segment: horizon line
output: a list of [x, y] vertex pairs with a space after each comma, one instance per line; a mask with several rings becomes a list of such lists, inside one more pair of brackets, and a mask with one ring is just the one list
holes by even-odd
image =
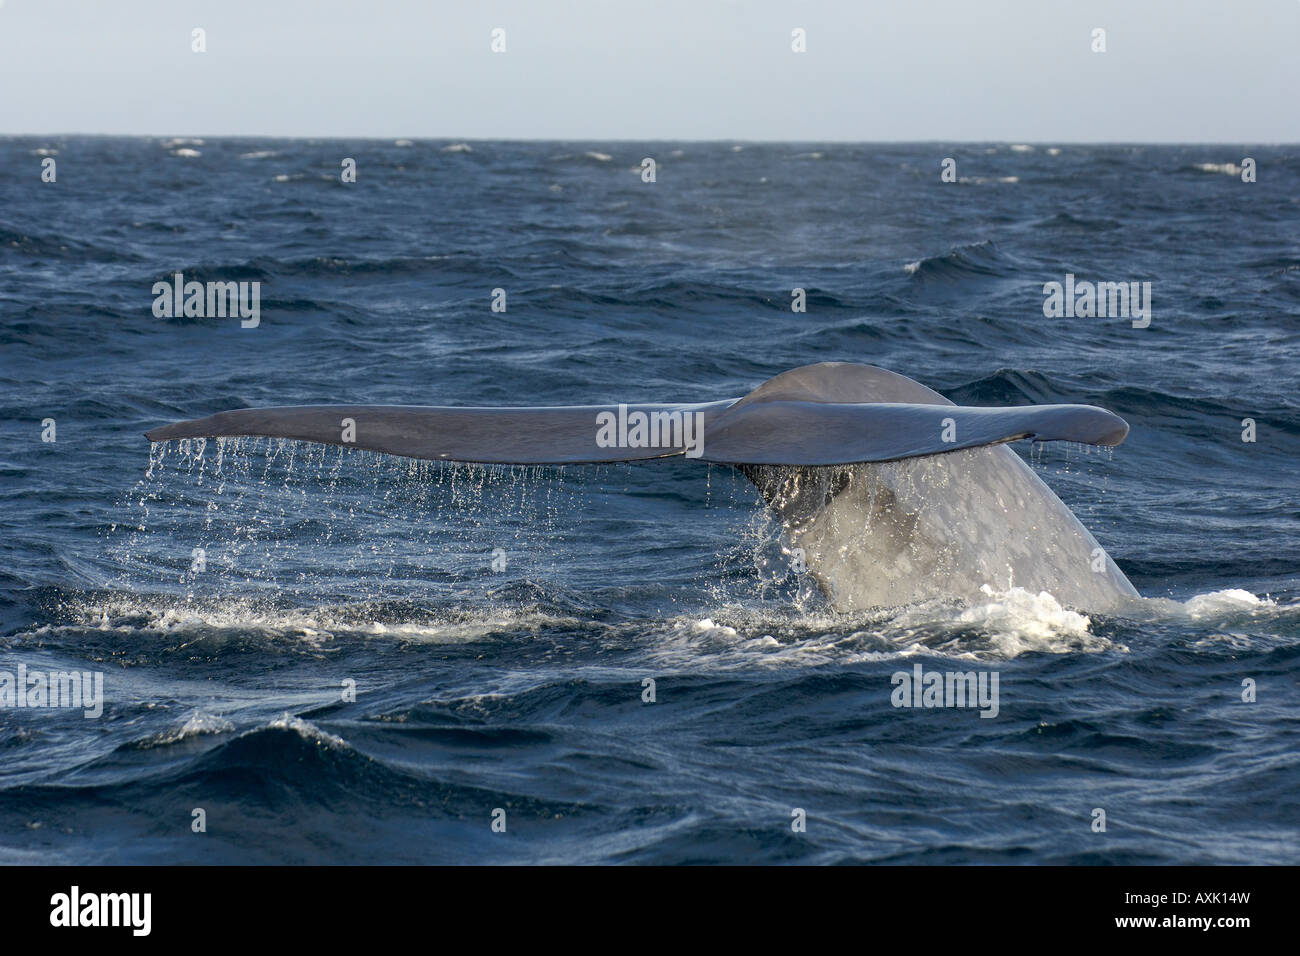
[[637, 138], [576, 136], [568, 137], [501, 137], [434, 135], [299, 135], [244, 133], [139, 133], [65, 132], [0, 132], [0, 139], [43, 138], [190, 139], [236, 139], [319, 141], [339, 140], [381, 142], [398, 142], [443, 141], [455, 143], [667, 143], [785, 145], [826, 144], [849, 145], [917, 145], [940, 144], [985, 145], [989, 144], [1062, 146], [1215, 146], [1246, 145], [1275, 147], [1300, 145], [1300, 141], [1220, 140], [1088, 140], [1066, 139], [934, 139], [770, 139], [739, 137], [702, 138], [690, 137], [657, 137]]

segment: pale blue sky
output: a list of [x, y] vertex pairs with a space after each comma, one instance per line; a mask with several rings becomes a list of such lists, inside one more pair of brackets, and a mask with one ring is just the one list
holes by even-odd
[[[31, 133], [621, 139], [1139, 141], [1264, 143], [1300, 141], [1300, 3], [1295, 0], [1116, 0], [784, 0], [463, 0], [259, 0], [0, 0], [0, 134]], [[207, 29], [207, 53], [190, 52], [192, 28]], [[808, 52], [791, 53], [791, 29], [806, 29]], [[492, 28], [506, 29], [507, 53], [490, 52]], [[1107, 53], [1090, 51], [1094, 27], [1106, 29]]]

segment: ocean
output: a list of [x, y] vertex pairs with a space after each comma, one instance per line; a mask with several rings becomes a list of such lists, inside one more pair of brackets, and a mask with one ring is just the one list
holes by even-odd
[[[1300, 334], [1300, 152], [1294, 147], [995, 144], [598, 143], [15, 137], [0, 139], [0, 855], [3, 863], [935, 863], [1300, 863], [1300, 717], [1300, 412], [1295, 365]], [[1093, 403], [1124, 417], [1132, 432], [1113, 452], [1061, 444], [1014, 446], [1101, 542], [1143, 597], [1102, 613], [1012, 587], [987, 589], [987, 600], [836, 613], [791, 563], [755, 488], [730, 467], [685, 461], [558, 467], [470, 467], [265, 439], [149, 445], [144, 430], [237, 407], [299, 404], [556, 405], [717, 400], [742, 396], [779, 371], [824, 360], [879, 364], [968, 404]], [[153, 285], [184, 279], [260, 283], [260, 318], [155, 316]], [[1151, 283], [1149, 325], [1123, 316], [1046, 316], [1044, 284], [1071, 282]], [[896, 675], [936, 672], [997, 676], [998, 707], [896, 707]], [[103, 696], [78, 708], [3, 692], [41, 675], [78, 673]]]

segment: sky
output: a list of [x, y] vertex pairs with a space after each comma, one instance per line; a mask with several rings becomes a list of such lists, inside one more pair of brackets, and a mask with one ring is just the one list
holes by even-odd
[[[81, 133], [199, 136], [397, 137], [471, 139], [1119, 142], [1291, 143], [1300, 141], [1300, 0], [782, 0], [212, 0], [0, 0], [0, 135]], [[205, 30], [206, 52], [192, 51], [194, 29]], [[794, 29], [805, 30], [806, 52], [792, 51]], [[495, 29], [504, 30], [505, 52], [491, 50]], [[1105, 30], [1105, 52], [1093, 52], [1097, 28]]]

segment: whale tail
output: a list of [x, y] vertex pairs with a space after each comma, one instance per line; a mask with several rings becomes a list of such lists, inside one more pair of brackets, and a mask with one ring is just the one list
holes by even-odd
[[1123, 420], [1103, 409], [1084, 405], [958, 407], [925, 386], [884, 369], [846, 363], [824, 363], [795, 369], [772, 378], [742, 398], [705, 403], [538, 407], [471, 407], [323, 405], [239, 409], [157, 428], [145, 433], [149, 441], [250, 436], [291, 439], [353, 447], [411, 458], [499, 464], [559, 464], [638, 461], [682, 455], [708, 462], [742, 465], [831, 465], [889, 461], [943, 453], [1028, 438], [1110, 445], [1122, 443], [1128, 429]]
[[[960, 435], [970, 427], [963, 410], [931, 389], [901, 375], [873, 367], [831, 363], [790, 370], [766, 382], [742, 401], [758, 404], [768, 399], [929, 407], [929, 418], [917, 417], [914, 439], [921, 453], [871, 458], [842, 466], [780, 467], [738, 464], [779, 519], [796, 568], [805, 568], [838, 610], [901, 606], [942, 596], [974, 601], [986, 585], [1002, 592], [1016, 586], [1036, 593], [1046, 591], [1072, 607], [1102, 609], [1138, 593], [1086, 528], [1035, 473], [1004, 443], [1018, 437], [1116, 446], [1127, 436], [1127, 423], [1107, 411], [1089, 406], [1037, 406], [996, 409], [1005, 435], [1022, 428], [1029, 433], [966, 443], [933, 441], [935, 420]], [[1034, 419], [1032, 412], [1053, 409], [1051, 423]]]
[[353, 405], [317, 405], [234, 410], [147, 431], [150, 440], [259, 436], [341, 445], [412, 458], [492, 464], [563, 464], [643, 461], [681, 456], [736, 466], [751, 479], [781, 520], [791, 547], [801, 549], [814, 579], [839, 608], [905, 604], [937, 595], [969, 597], [986, 584], [1048, 590], [1064, 603], [1094, 607], [1137, 592], [1077, 519], [1005, 443], [1025, 439], [1117, 446], [1127, 436], [1128, 424], [1105, 409], [1084, 405], [959, 407], [924, 385], [885, 369], [849, 363], [822, 363], [789, 370], [766, 381], [743, 398], [704, 403], [500, 408]]

